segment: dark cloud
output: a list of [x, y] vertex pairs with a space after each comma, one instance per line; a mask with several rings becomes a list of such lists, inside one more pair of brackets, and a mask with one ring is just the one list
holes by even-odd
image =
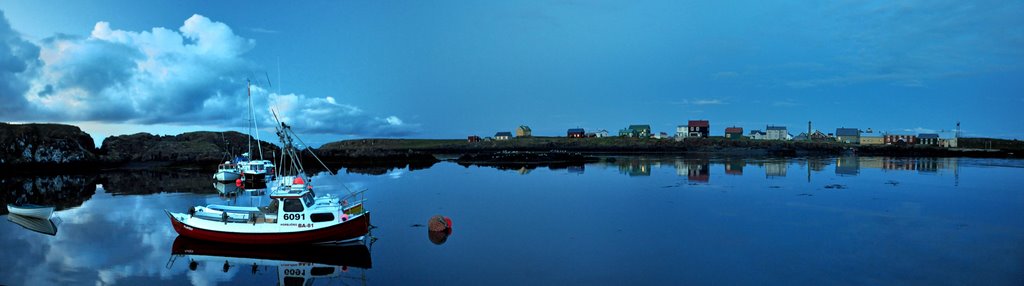
[[54, 84], [48, 84], [47, 88], [56, 89], [80, 88], [90, 93], [99, 93], [113, 85], [126, 84], [136, 71], [136, 62], [142, 55], [138, 49], [122, 44], [92, 39], [63, 35], [59, 35], [44, 40], [42, 46], [48, 49], [61, 49], [66, 51], [60, 61], [47, 63], [47, 69], [59, 70], [62, 74]]
[[22, 114], [27, 103], [22, 95], [27, 91], [28, 87], [27, 79], [32, 75], [33, 71], [38, 64], [39, 48], [31, 43], [22, 39], [21, 35], [12, 29], [4, 14], [0, 10], [0, 103], [0, 112], [7, 117]]

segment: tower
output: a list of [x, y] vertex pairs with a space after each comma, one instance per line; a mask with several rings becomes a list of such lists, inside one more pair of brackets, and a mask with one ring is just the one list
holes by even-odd
[[812, 122], [810, 121], [808, 121], [808, 129], [806, 135], [807, 133], [807, 141], [811, 141], [812, 127]]

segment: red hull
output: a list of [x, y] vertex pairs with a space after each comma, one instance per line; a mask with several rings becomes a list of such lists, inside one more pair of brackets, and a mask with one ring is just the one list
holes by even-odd
[[257, 234], [226, 232], [198, 228], [193, 226], [187, 226], [168, 213], [169, 218], [175, 230], [179, 235], [200, 240], [239, 244], [302, 244], [345, 240], [365, 235], [369, 229], [369, 213], [337, 225], [321, 229], [286, 233], [261, 233]]

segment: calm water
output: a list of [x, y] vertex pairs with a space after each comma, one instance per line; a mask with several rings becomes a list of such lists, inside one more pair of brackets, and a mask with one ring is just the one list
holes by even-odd
[[[220, 196], [208, 173], [182, 172], [125, 171], [93, 175], [0, 178], [4, 203], [29, 190], [34, 201], [58, 205], [55, 236], [34, 232], [8, 219], [0, 219], [0, 284], [23, 285], [158, 285], [269, 284], [297, 282], [289, 276], [313, 277], [314, 285], [409, 284], [577, 284], [676, 285], [693, 284], [958, 285], [1024, 285], [1024, 170], [1024, 161], [944, 158], [811, 158], [777, 159], [642, 157], [611, 157], [600, 163], [562, 168], [502, 169], [441, 163], [423, 170], [394, 169], [374, 170], [375, 175], [342, 172], [338, 175], [320, 174], [313, 179], [320, 194], [367, 188], [375, 240], [368, 249], [318, 251], [319, 258], [273, 246], [237, 249], [229, 255], [174, 252], [176, 236], [162, 210], [183, 211], [192, 204], [223, 203], [242, 205], [266, 203], [266, 197], [247, 192], [231, 197]], [[432, 241], [423, 225], [434, 213], [452, 217], [455, 231], [439, 245]], [[327, 267], [330, 271], [313, 276], [293, 272], [308, 266]], [[209, 245], [192, 242], [194, 250]], [[343, 262], [321, 261], [340, 257]], [[274, 260], [259, 259], [272, 253]]]

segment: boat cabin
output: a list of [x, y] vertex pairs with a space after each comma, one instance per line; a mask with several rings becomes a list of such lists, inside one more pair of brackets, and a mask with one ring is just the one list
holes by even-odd
[[286, 189], [276, 191], [270, 195], [271, 201], [264, 213], [264, 217], [269, 218], [274, 217], [281, 223], [295, 222], [302, 223], [313, 223], [331, 221], [337, 219], [334, 214], [335, 210], [326, 210], [313, 213], [312, 207], [314, 206], [316, 201], [314, 192], [304, 187], [305, 183], [300, 185], [294, 185]]
[[283, 226], [296, 226], [300, 228], [311, 228], [315, 223], [336, 221], [341, 222], [348, 220], [350, 215], [357, 215], [366, 212], [362, 207], [362, 200], [351, 203], [328, 198], [317, 199], [316, 195], [308, 184], [299, 177], [288, 180], [292, 184], [284, 183], [276, 188], [269, 196], [271, 200], [268, 205], [260, 207], [253, 207], [214, 205], [209, 205], [205, 207], [196, 207], [192, 213], [196, 217], [213, 221], [253, 224], [279, 224]]
[[246, 162], [240, 162], [238, 165], [242, 171], [251, 174], [260, 174], [265, 173], [265, 167], [264, 162], [260, 161], [250, 161]]
[[220, 164], [218, 166], [218, 170], [229, 171], [233, 171], [237, 170], [237, 165], [229, 162], [224, 162], [226, 163]]

